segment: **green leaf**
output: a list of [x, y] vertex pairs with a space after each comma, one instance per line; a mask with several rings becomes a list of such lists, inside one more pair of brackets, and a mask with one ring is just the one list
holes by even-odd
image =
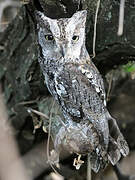
[[128, 64], [124, 65], [123, 64], [123, 68], [125, 72], [129, 72], [130, 73], [135, 71], [135, 62], [129, 62]]

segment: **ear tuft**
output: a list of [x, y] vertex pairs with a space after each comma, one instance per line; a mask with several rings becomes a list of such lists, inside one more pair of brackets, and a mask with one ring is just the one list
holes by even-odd
[[83, 11], [78, 11], [83, 18], [83, 16], [86, 17], [87, 15], [87, 10], [81, 10]]
[[84, 26], [86, 22], [87, 12], [86, 10], [81, 10], [83, 11], [79, 11], [74, 14], [73, 15], [71, 18], [72, 20], [78, 24], [82, 24], [82, 26]]
[[42, 12], [35, 10], [34, 15], [35, 13], [35, 17], [37, 21], [38, 22], [44, 19], [44, 14]]
[[38, 25], [42, 27], [48, 27], [49, 25], [50, 18], [49, 18], [44, 15], [45, 14], [41, 12], [36, 10], [34, 13], [35, 14], [35, 18], [37, 22]]
[[81, 10], [83, 11], [79, 11], [72, 15], [74, 16], [72, 17], [76, 16], [74, 17], [82, 18], [86, 18], [87, 16], [87, 10]]

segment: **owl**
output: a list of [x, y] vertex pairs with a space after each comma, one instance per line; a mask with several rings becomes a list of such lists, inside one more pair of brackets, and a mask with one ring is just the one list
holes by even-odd
[[128, 145], [120, 131], [115, 119], [109, 113], [106, 106], [106, 96], [102, 77], [90, 58], [85, 46], [85, 27], [87, 12], [88, 11], [85, 10], [76, 12], [71, 18], [52, 19], [45, 16], [41, 11], [35, 11], [35, 15], [37, 24], [38, 44], [39, 48], [38, 60], [45, 78], [45, 82], [49, 91], [60, 107], [65, 123], [60, 129], [55, 139], [55, 147], [57, 152], [65, 149], [72, 153], [75, 153], [79, 155], [84, 155], [89, 154], [91, 162], [92, 169], [96, 172], [105, 167], [108, 162], [110, 162], [114, 165], [119, 161], [121, 154], [124, 156], [128, 155], [129, 151]]

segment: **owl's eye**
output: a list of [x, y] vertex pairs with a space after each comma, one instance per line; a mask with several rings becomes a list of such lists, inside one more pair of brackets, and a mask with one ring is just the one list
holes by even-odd
[[75, 35], [72, 37], [72, 39], [75, 43], [76, 42], [79, 40], [79, 36]]
[[53, 41], [54, 39], [55, 38], [51, 35], [45, 35], [45, 39], [48, 41]]

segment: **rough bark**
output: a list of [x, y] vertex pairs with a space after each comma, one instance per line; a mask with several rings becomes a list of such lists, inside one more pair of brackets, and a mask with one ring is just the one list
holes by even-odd
[[[41, 71], [37, 61], [37, 51], [35, 27], [34, 12], [35, 9], [41, 10], [48, 16], [52, 18], [71, 17], [72, 14], [78, 10], [87, 9], [88, 13], [86, 33], [87, 41], [87, 48], [90, 54], [92, 53], [93, 25], [97, 0], [93, 1], [94, 0], [64, 0], [59, 1], [57, 0], [31, 0], [29, 4], [21, 7], [19, 12], [14, 20], [9, 25], [5, 32], [0, 34], [0, 77], [9, 115], [9, 120], [13, 125], [16, 130], [17, 138], [22, 139], [19, 142], [20, 148], [23, 153], [27, 151], [34, 143], [35, 136], [31, 134], [32, 124], [31, 117], [27, 111], [28, 107], [46, 109], [44, 99], [49, 96], [48, 90], [45, 86]], [[129, 73], [124, 72], [124, 77], [123, 74], [123, 70], [118, 68], [118, 66], [125, 64], [130, 61], [134, 61], [135, 57], [135, 35], [134, 37], [135, 29], [135, 8], [134, 1], [126, 2], [124, 28], [124, 33], [121, 37], [117, 36], [119, 9], [119, 0], [102, 0], [99, 11], [97, 25], [96, 56], [94, 60], [93, 60], [104, 77], [111, 69], [118, 69], [118, 72], [114, 70], [113, 79], [113, 84], [109, 104], [109, 108], [118, 120], [119, 124], [123, 129], [123, 133], [128, 141], [130, 146], [134, 149], [135, 145], [133, 138], [135, 134], [134, 128], [134, 114], [135, 98], [134, 94], [135, 86], [135, 80], [131, 80]], [[29, 137], [24, 135], [24, 131], [29, 133]], [[47, 102], [50, 102], [50, 98]], [[131, 91], [128, 90], [130, 87]], [[39, 139], [41, 140], [42, 135]]]

